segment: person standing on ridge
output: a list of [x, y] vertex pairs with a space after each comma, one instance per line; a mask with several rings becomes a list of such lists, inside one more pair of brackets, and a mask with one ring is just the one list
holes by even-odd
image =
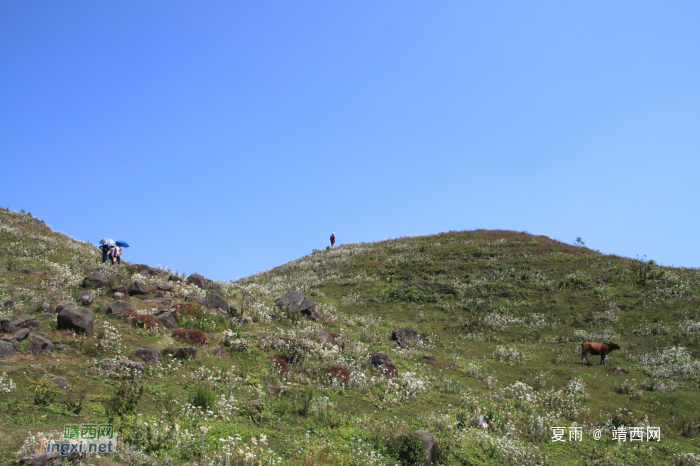
[[334, 247], [335, 241], [335, 233], [333, 232], [330, 238], [331, 246], [332, 247]]

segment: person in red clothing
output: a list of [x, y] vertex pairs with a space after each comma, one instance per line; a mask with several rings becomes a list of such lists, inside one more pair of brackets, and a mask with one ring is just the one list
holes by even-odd
[[335, 236], [334, 232], [333, 232], [330, 238], [331, 243], [331, 247], [334, 247], [335, 241]]

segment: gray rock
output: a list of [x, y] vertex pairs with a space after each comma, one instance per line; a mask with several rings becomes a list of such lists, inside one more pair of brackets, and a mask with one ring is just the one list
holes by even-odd
[[206, 285], [206, 281], [205, 281], [204, 277], [198, 274], [191, 274], [187, 279], [188, 282], [193, 284], [202, 289], [204, 289]]
[[169, 281], [174, 282], [179, 282], [183, 280], [178, 276], [174, 274], [171, 274], [168, 279]]
[[302, 292], [295, 291], [291, 291], [279, 297], [275, 301], [276, 305], [282, 308], [291, 309], [289, 310], [299, 309], [303, 316], [312, 316], [315, 310], [315, 302], [310, 298], [304, 296]]
[[100, 366], [105, 369], [112, 371], [116, 371], [118, 367], [124, 367], [135, 370], [139, 372], [145, 372], [145, 364], [141, 362], [134, 361], [118, 356], [114, 358], [106, 358], [100, 361]]
[[42, 352], [49, 354], [53, 352], [54, 347], [53, 343], [48, 340], [44, 338], [39, 336], [35, 336], [29, 346], [30, 351], [34, 354], [38, 354]]
[[86, 291], [79, 293], [76, 299], [76, 300], [86, 306], [90, 305], [94, 300], [95, 298], [95, 293], [92, 291]]
[[43, 332], [33, 332], [29, 334], [29, 338], [33, 339], [34, 338], [38, 336], [44, 338], [48, 340], [49, 339], [49, 335]]
[[65, 391], [70, 389], [71, 385], [66, 378], [62, 377], [58, 377], [52, 374], [46, 374], [40, 378], [40, 380], [51, 379], [50, 383], [55, 386]]
[[437, 359], [434, 356], [430, 355], [424, 355], [423, 358], [427, 363], [433, 365], [437, 365], [438, 363]]
[[39, 312], [50, 312], [51, 308], [51, 306], [49, 303], [45, 302], [41, 304], [38, 309]]
[[20, 465], [31, 466], [45, 466], [54, 464], [53, 460], [59, 457], [59, 453], [54, 452], [54, 453], [45, 452], [43, 453], [36, 453], [29, 456], [24, 457], [20, 458], [19, 463]]
[[10, 318], [4, 317], [0, 317], [0, 330], [7, 333], [11, 333], [11, 334], [15, 333], [20, 329], [12, 324], [12, 320]]
[[64, 329], [73, 330], [84, 333], [88, 336], [92, 335], [93, 329], [94, 315], [93, 311], [87, 308], [69, 308], [71, 309], [66, 309], [57, 315], [57, 329]]
[[109, 281], [107, 277], [103, 274], [99, 272], [93, 272], [84, 279], [83, 284], [83, 288], [99, 288], [106, 287]]
[[406, 348], [406, 344], [401, 341], [393, 341], [389, 343], [390, 348], [391, 347], [395, 347]]
[[131, 354], [136, 359], [140, 359], [148, 363], [155, 363], [155, 364], [159, 363], [159, 354], [157, 350], [151, 347], [141, 346]]
[[192, 358], [196, 357], [197, 348], [193, 346], [191, 347], [175, 347], [173, 356], [176, 358], [183, 359]]
[[388, 375], [399, 375], [395, 365], [385, 352], [374, 352], [369, 355], [371, 364], [377, 367], [379, 370]]
[[131, 311], [136, 311], [136, 308], [130, 304], [124, 301], [119, 300], [111, 303], [106, 311], [106, 314], [120, 314], [124, 312]]
[[115, 285], [117, 286], [113, 286], [110, 290], [112, 293], [116, 293], [118, 292], [123, 293], [127, 293], [127, 287], [123, 285]]
[[226, 352], [222, 345], [216, 345], [210, 349], [210, 353], [214, 356], [218, 357], [223, 356], [227, 353]]
[[10, 299], [10, 300], [4, 302], [4, 306], [6, 309], [10, 309], [16, 307], [19, 303], [18, 301], [14, 299]]
[[157, 289], [163, 291], [171, 291], [173, 287], [174, 286], [170, 283], [164, 282], [160, 282], [156, 284], [157, 288]]
[[31, 275], [32, 273], [32, 271], [31, 270], [27, 268], [23, 268], [22, 270], [21, 268], [21, 273], [28, 275]]
[[[0, 340], [0, 358], [4, 359], [5, 358], [9, 358], [15, 355], [15, 348], [14, 344], [4, 340]], [[15, 342], [16, 344], [16, 339]]]
[[32, 315], [21, 316], [16, 318], [12, 321], [10, 325], [15, 327], [19, 329], [31, 327], [35, 327], [35, 328], [39, 326], [39, 322], [37, 320], [36, 316]]
[[66, 351], [68, 350], [68, 346], [65, 344], [61, 344], [58, 348], [62, 351]]
[[420, 437], [425, 449], [425, 466], [433, 466], [437, 465], [438, 456], [439, 450], [439, 446], [438, 441], [435, 436], [428, 432], [423, 430], [416, 430], [415, 433]]
[[124, 300], [126, 297], [126, 293], [119, 292], [115, 292], [113, 295], [113, 299], [118, 300]]
[[203, 306], [210, 309], [220, 309], [226, 312], [228, 312], [230, 308], [229, 302], [227, 302], [217, 294], [211, 294], [205, 298], [203, 302]]
[[133, 264], [133, 266], [138, 272], [138, 273], [142, 275], [147, 276], [155, 275], [155, 271], [149, 266], [145, 264]]
[[200, 305], [203, 305], [205, 299], [198, 296], [192, 295], [190, 295], [186, 297], [186, 301], [188, 302], [192, 302], [196, 303]]
[[128, 294], [131, 296], [148, 294], [149, 292], [148, 288], [140, 282], [138, 281], [134, 281], [127, 289]]
[[105, 314], [109, 308], [109, 306], [105, 304], [101, 306], [100, 307], [98, 310], [99, 313]]
[[60, 304], [56, 306], [55, 311], [57, 313], [59, 313], [66, 309], [71, 308], [76, 308], [77, 306], [75, 302], [71, 301], [65, 301], [60, 303]]
[[173, 329], [177, 328], [177, 323], [173, 315], [170, 311], [166, 310], [159, 310], [153, 314], [164, 326], [168, 328]]
[[323, 329], [318, 329], [317, 332], [318, 336], [321, 341], [326, 342], [330, 339], [330, 335], [329, 332]]
[[13, 338], [17, 341], [22, 341], [28, 337], [30, 333], [28, 329], [24, 328], [15, 333], [12, 337]]
[[417, 341], [422, 340], [416, 329], [404, 327], [398, 327], [393, 330], [392, 335], [392, 340], [405, 342], [410, 341]]

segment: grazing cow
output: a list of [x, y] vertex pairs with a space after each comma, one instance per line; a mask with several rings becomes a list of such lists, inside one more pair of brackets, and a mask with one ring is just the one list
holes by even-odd
[[581, 346], [582, 350], [581, 360], [582, 364], [584, 357], [589, 365], [588, 356], [589, 354], [601, 356], [601, 366], [604, 362], [605, 356], [611, 352], [616, 349], [622, 349], [619, 345], [614, 342], [606, 343], [587, 342], [583, 342]]

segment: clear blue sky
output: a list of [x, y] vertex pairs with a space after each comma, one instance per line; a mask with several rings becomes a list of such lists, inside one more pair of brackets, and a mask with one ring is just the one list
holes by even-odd
[[580, 235], [591, 248], [632, 257], [644, 254], [666, 265], [700, 266], [698, 242], [700, 191], [700, 1], [592, 1], [350, 1], [3, 1], [0, 5], [0, 205], [32, 212], [56, 229], [94, 243], [104, 236], [131, 242], [123, 258], [227, 281], [253, 274], [325, 247], [333, 230], [341, 243], [478, 228], [525, 230], [571, 243]]

